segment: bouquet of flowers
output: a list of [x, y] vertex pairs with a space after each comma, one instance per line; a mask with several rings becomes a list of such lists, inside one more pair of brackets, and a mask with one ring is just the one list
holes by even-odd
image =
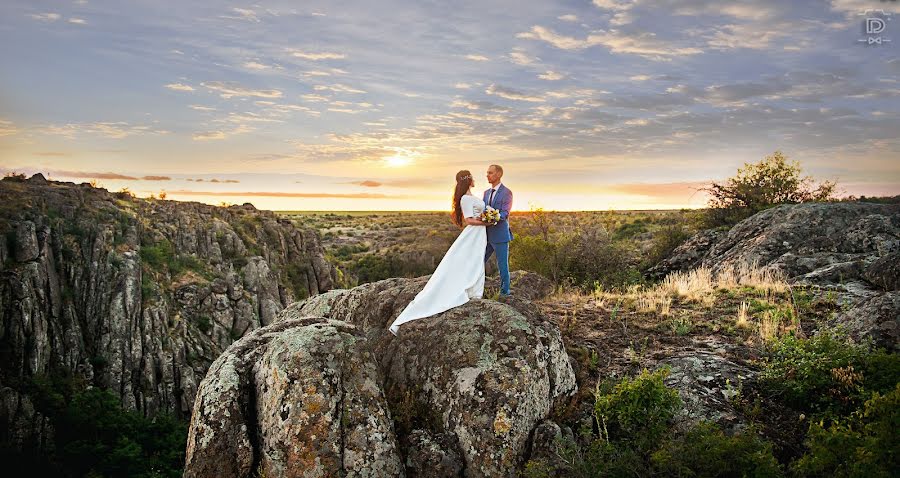
[[488, 205], [479, 217], [481, 221], [489, 225], [496, 225], [500, 220], [500, 212], [497, 210], [489, 206]]

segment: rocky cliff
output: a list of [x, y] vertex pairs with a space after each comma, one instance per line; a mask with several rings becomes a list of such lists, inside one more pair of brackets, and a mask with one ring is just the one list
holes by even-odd
[[89, 185], [46, 181], [40, 174], [26, 180], [7, 178], [0, 183], [0, 415], [5, 428], [3, 442], [29, 449], [50, 446], [53, 428], [27, 391], [36, 377], [67, 375], [86, 384], [110, 389], [120, 397], [122, 405], [150, 416], [163, 411], [187, 418], [191, 413], [198, 385], [215, 359], [235, 340], [274, 321], [279, 312], [293, 302], [332, 289], [337, 274], [326, 261], [316, 231], [298, 228], [268, 211], [257, 211], [252, 205], [217, 207], [194, 203], [138, 199], [125, 192], [113, 193]]

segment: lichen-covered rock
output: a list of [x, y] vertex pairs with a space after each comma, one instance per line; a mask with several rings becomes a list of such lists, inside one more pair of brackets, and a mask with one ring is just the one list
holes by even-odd
[[253, 475], [286, 477], [365, 476], [403, 476], [403, 470], [376, 363], [357, 329], [343, 322], [318, 318], [299, 318], [291, 316], [253, 332], [234, 343], [215, 361], [198, 392], [188, 442], [185, 477], [248, 477]]
[[[725, 267], [753, 263], [778, 269], [789, 278], [798, 278], [835, 264], [848, 263], [870, 263], [878, 258], [900, 250], [900, 205], [853, 202], [784, 204], [760, 212], [742, 221], [723, 234], [709, 230], [700, 232], [676, 249], [669, 258], [653, 269], [663, 275], [676, 270], [684, 271], [702, 265], [717, 271]], [[855, 269], [856, 277], [863, 269]]]
[[[532, 272], [519, 270], [510, 272], [510, 291], [511, 295], [528, 300], [539, 300], [544, 298], [551, 294], [554, 290], [554, 285], [550, 280], [536, 273]], [[485, 284], [484, 297], [492, 297], [499, 292], [500, 286], [500, 281], [499, 277], [489, 277]]]
[[700, 265], [702, 260], [712, 247], [726, 233], [719, 230], [710, 229], [700, 231], [673, 250], [669, 257], [664, 259], [652, 267], [647, 272], [648, 276], [655, 279], [660, 279], [664, 277], [668, 274], [675, 271], [684, 271], [695, 268]]
[[563, 433], [561, 427], [551, 420], [543, 420], [534, 430], [530, 448], [531, 452], [529, 456], [530, 460], [540, 460], [546, 463], [554, 463], [558, 458], [557, 450], [563, 437]]
[[678, 390], [683, 406], [676, 420], [680, 427], [685, 428], [700, 420], [713, 421], [729, 428], [739, 428], [744, 426], [730, 401], [738, 394], [742, 383], [755, 377], [756, 373], [752, 368], [726, 358], [723, 350], [708, 350], [704, 349], [686, 350], [658, 362], [659, 367], [666, 366], [670, 368], [670, 373], [663, 383]]
[[414, 430], [407, 438], [407, 457], [406, 464], [409, 475], [419, 477], [450, 478], [459, 478], [462, 474], [464, 464], [456, 449], [455, 440], [446, 435], [435, 436], [426, 430]]
[[839, 314], [829, 322], [833, 325], [839, 325], [846, 328], [851, 337], [860, 341], [871, 339], [876, 346], [882, 347], [894, 352], [900, 352], [900, 291], [891, 291], [874, 295], [846, 311]]
[[872, 284], [884, 290], [893, 291], [900, 289], [900, 250], [884, 256], [871, 263], [866, 270], [863, 277]]
[[465, 476], [510, 476], [524, 460], [531, 431], [555, 405], [576, 391], [575, 376], [556, 326], [545, 320], [529, 302], [518, 299], [505, 304], [489, 300], [472, 300], [466, 304], [439, 314], [404, 324], [396, 338], [386, 329], [428, 280], [424, 277], [415, 279], [392, 279], [364, 285], [347, 291], [332, 291], [291, 306], [284, 313], [321, 315], [352, 323], [361, 328], [373, 346], [383, 371], [388, 402], [400, 431], [421, 428], [417, 424], [428, 423], [431, 434], [456, 436], [458, 453], [465, 459]]

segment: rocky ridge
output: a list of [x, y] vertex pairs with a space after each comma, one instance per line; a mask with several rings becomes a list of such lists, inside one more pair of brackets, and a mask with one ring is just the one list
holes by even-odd
[[0, 406], [0, 419], [6, 426], [3, 441], [24, 449], [51, 447], [53, 427], [26, 391], [34, 378], [58, 375], [70, 376], [88, 385], [107, 388], [119, 396], [123, 406], [150, 416], [163, 411], [187, 418], [191, 413], [198, 385], [211, 364], [231, 342], [273, 321], [280, 311], [297, 300], [332, 289], [337, 273], [326, 261], [316, 231], [299, 228], [269, 212], [256, 210], [252, 205], [217, 207], [196, 203], [138, 199], [124, 192], [114, 193], [90, 185], [46, 181], [40, 174], [23, 181], [10, 178], [0, 181]]

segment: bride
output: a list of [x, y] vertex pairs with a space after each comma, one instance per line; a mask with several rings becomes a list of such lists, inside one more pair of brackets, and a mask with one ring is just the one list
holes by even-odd
[[425, 286], [407, 306], [390, 326], [390, 331], [396, 336], [401, 324], [421, 318], [428, 317], [466, 303], [472, 298], [481, 298], [484, 290], [485, 270], [484, 256], [487, 243], [486, 224], [479, 217], [486, 207], [483, 200], [473, 195], [474, 179], [469, 171], [463, 170], [456, 173], [456, 183], [452, 208], [452, 220], [458, 226], [464, 228], [442, 259]]

